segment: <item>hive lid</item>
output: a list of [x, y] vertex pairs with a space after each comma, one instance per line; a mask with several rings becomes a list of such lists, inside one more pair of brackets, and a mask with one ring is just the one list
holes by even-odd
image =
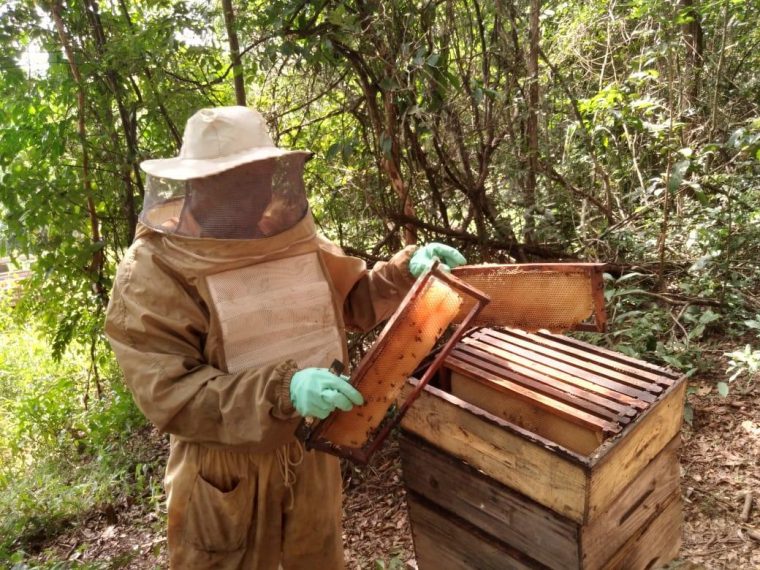
[[459, 341], [444, 361], [446, 367], [565, 419], [573, 423], [601, 433], [604, 439], [618, 433], [658, 400], [661, 396], [680, 376], [669, 370], [564, 336], [544, 332], [530, 333], [514, 329], [477, 328], [470, 331]]

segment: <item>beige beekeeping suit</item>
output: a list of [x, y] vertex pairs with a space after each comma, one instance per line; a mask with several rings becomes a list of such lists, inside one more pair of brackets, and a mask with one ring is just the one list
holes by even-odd
[[[338, 248], [317, 236], [310, 214], [289, 231], [264, 240], [207, 240], [165, 235], [143, 227], [119, 268], [107, 317], [106, 331], [140, 409], [160, 429], [173, 435], [166, 477], [169, 519], [169, 546], [172, 568], [228, 568], [275, 569], [280, 562], [286, 570], [301, 568], [343, 568], [340, 517], [341, 486], [338, 459], [318, 452], [302, 452], [292, 435], [299, 420], [289, 400], [289, 381], [295, 371], [308, 365], [328, 367], [334, 355], [345, 358], [344, 326], [366, 329], [390, 314], [412, 282], [407, 267], [410, 249], [403, 250], [388, 263], [367, 271], [362, 261], [341, 254]], [[214, 282], [224, 275], [234, 281], [262, 264], [277, 273], [305, 274], [303, 267], [312, 262], [329, 289], [340, 354], [326, 353], [321, 362], [305, 362], [309, 355], [247, 365], [231, 371], [226, 350], [231, 343], [225, 342], [225, 323], [220, 320]], [[267, 338], [267, 307], [252, 307], [241, 317], [247, 325], [258, 350]], [[297, 320], [293, 322], [293, 355], [299, 353]]]
[[[142, 221], [136, 239], [119, 266], [106, 321], [106, 332], [139, 408], [161, 430], [171, 434], [171, 448], [165, 480], [168, 499], [168, 546], [172, 569], [339, 569], [344, 567], [341, 531], [341, 482], [338, 459], [319, 452], [305, 452], [293, 435], [299, 419], [289, 398], [291, 375], [306, 367], [328, 367], [336, 357], [346, 362], [345, 327], [367, 330], [391, 314], [413, 282], [407, 266], [413, 248], [407, 248], [369, 271], [362, 260], [344, 255], [339, 248], [318, 235], [309, 211], [293, 225], [256, 239], [225, 239], [182, 235], [164, 228], [182, 227], [183, 219]], [[185, 211], [186, 204], [168, 213]]]

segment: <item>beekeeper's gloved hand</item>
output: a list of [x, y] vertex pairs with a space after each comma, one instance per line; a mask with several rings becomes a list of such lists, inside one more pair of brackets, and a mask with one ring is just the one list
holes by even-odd
[[349, 411], [355, 405], [360, 405], [364, 403], [362, 395], [352, 386], [345, 377], [336, 375], [324, 368], [307, 368], [298, 371], [293, 375], [290, 386], [290, 395], [293, 405], [301, 416], [310, 416], [322, 419], [326, 418], [332, 411], [338, 408], [344, 411]]
[[444, 244], [433, 242], [418, 249], [412, 256], [409, 263], [409, 270], [416, 279], [433, 265], [436, 257], [441, 261], [440, 266], [441, 270], [448, 272], [453, 268], [466, 263], [466, 259], [459, 251], [452, 247]]

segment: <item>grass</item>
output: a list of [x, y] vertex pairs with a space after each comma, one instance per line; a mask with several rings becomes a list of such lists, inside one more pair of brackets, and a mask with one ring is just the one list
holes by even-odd
[[[8, 307], [0, 305], [0, 567], [33, 568], [24, 562], [48, 541], [93, 511], [117, 502], [126, 495], [137, 493], [149, 498], [155, 493], [153, 477], [146, 477], [145, 454], [140, 452], [135, 434], [146, 425], [122, 382], [111, 356], [100, 357], [99, 366], [103, 396], [98, 398], [95, 393], [88, 351], [73, 346], [58, 362], [51, 357], [52, 350], [39, 335], [33, 324], [18, 324], [11, 319]], [[52, 565], [38, 568], [98, 568], [91, 565]]]

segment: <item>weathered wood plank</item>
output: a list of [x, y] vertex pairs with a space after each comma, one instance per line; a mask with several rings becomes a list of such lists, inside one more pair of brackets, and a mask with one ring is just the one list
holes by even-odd
[[422, 498], [410, 493], [407, 498], [414, 542], [416, 560], [419, 570], [527, 570], [546, 568], [518, 551], [483, 533], [460, 519], [440, 510]]
[[484, 329], [477, 337], [482, 338], [492, 337], [492, 342], [506, 343], [524, 349], [526, 354], [534, 360], [553, 363], [555, 367], [559, 367], [563, 370], [570, 371], [579, 378], [590, 380], [599, 387], [604, 387], [617, 393], [627, 395], [635, 400], [641, 400], [651, 386], [655, 388], [656, 393], [660, 393], [663, 389], [654, 382], [649, 383], [638, 381], [635, 387], [630, 385], [630, 375], [622, 373], [616, 369], [589, 361], [589, 354], [578, 350], [571, 354], [552, 348], [540, 337], [521, 335], [520, 331]]
[[[602, 431], [615, 430], [619, 432], [621, 428], [614, 421], [589, 413], [574, 406], [570, 397], [550, 388], [542, 393], [524, 382], [520, 382], [520, 375], [512, 373], [505, 372], [494, 373], [486, 368], [486, 364], [458, 350], [454, 350], [446, 360], [446, 366], [465, 375], [485, 380], [495, 388], [526, 400], [533, 405], [540, 406], [567, 419], [589, 428], [596, 428]], [[564, 402], [558, 398], [565, 398]]]
[[[404, 429], [417, 435], [437, 447], [469, 463], [489, 476], [561, 514], [579, 522], [583, 521], [586, 510], [586, 458], [486, 412], [436, 388], [427, 386], [414, 405], [410, 407], [401, 424]], [[409, 379], [402, 398], [413, 388], [417, 379]]]
[[641, 528], [652, 518], [657, 515], [679, 490], [680, 468], [678, 458], [681, 435], [677, 435], [618, 497], [606, 510], [581, 529], [581, 547], [583, 568], [600, 568]]
[[553, 569], [566, 570], [578, 568], [579, 556], [578, 524], [558, 516], [550, 510], [511, 490], [467, 465], [411, 435], [403, 435], [400, 439], [400, 452], [405, 483], [407, 488], [477, 527], [483, 531]]
[[680, 431], [686, 385], [684, 378], [669, 389], [667, 395], [643, 414], [637, 421], [622, 432], [602, 445], [592, 460], [592, 470], [588, 493], [588, 509], [583, 518], [584, 522], [592, 520], [607, 508], [613, 501]]
[[667, 504], [663, 506], [663, 510], [624, 544], [603, 566], [596, 567], [605, 570], [648, 570], [661, 568], [676, 558], [681, 544], [681, 536], [683, 521], [682, 506], [680, 493], [675, 493]]
[[[457, 348], [463, 348], [473, 346], [494, 356], [496, 362], [511, 369], [519, 368], [522, 374], [543, 382], [559, 383], [565, 391], [575, 387], [573, 391], [584, 399], [618, 412], [624, 411], [635, 404], [640, 406], [646, 402], [654, 401], [657, 396], [643, 390], [627, 389], [636, 396], [626, 395], [623, 391], [601, 390], [605, 379], [598, 375], [552, 361], [527, 349], [513, 345], [494, 337], [497, 332], [489, 329], [487, 334], [483, 331], [474, 333], [472, 337], [465, 337]], [[661, 387], [656, 386], [661, 391]]]
[[672, 385], [681, 375], [672, 370], [655, 365], [642, 360], [630, 357], [618, 352], [594, 345], [589, 344], [571, 337], [549, 333], [539, 332], [534, 334], [542, 338], [547, 344], [558, 347], [564, 346], [564, 350], [581, 350], [595, 357], [599, 362], [625, 372], [639, 376], [665, 386]]
[[456, 396], [489, 412], [503, 419], [516, 424], [582, 455], [590, 455], [603, 441], [602, 429], [577, 424], [530, 402], [513, 396], [511, 392], [503, 393], [493, 384], [485, 384], [468, 376], [454, 371], [451, 375], [451, 393]]

